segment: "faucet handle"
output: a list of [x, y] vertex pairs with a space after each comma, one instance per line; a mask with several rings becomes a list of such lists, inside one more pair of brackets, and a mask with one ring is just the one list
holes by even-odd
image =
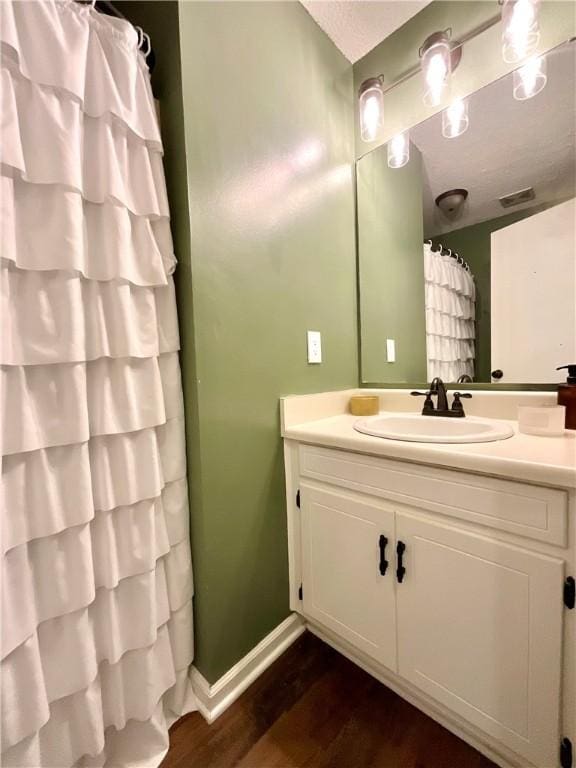
[[426, 415], [435, 410], [434, 403], [431, 396], [433, 394], [429, 391], [425, 392], [416, 391], [412, 391], [410, 394], [413, 396], [421, 396], [425, 397], [424, 406], [423, 405], [422, 415]]
[[460, 415], [464, 416], [464, 409], [460, 398], [472, 398], [472, 394], [466, 393], [455, 392], [453, 396], [453, 401], [452, 405], [451, 410], [456, 412]]

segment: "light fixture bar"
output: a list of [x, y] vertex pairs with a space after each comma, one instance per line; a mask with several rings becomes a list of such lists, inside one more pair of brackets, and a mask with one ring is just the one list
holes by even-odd
[[[459, 37], [458, 41], [453, 44], [452, 51], [459, 49], [466, 43], [472, 40], [497, 24], [501, 22], [501, 15], [497, 14], [465, 35]], [[384, 95], [398, 86], [409, 80], [416, 75], [421, 75], [421, 63], [419, 59], [417, 64], [408, 69], [389, 85], [382, 87], [382, 94]]]

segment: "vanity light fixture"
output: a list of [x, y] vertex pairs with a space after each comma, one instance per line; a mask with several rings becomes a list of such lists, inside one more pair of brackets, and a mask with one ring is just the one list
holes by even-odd
[[459, 63], [461, 56], [461, 45], [452, 46], [450, 42], [451, 30], [433, 33], [425, 40], [419, 52], [425, 84], [424, 102], [430, 106], [438, 106], [442, 101], [448, 89], [451, 73]]
[[463, 134], [469, 128], [468, 100], [459, 98], [453, 101], [442, 113], [442, 135], [446, 138], [454, 138]]
[[368, 142], [375, 141], [378, 137], [383, 125], [383, 113], [384, 109], [383, 94], [383, 75], [377, 77], [369, 78], [362, 83], [359, 90], [359, 104], [361, 137], [363, 141]]
[[530, 57], [530, 59], [513, 73], [513, 94], [515, 99], [520, 100], [525, 100], [533, 97], [542, 91], [545, 86], [547, 81], [546, 64], [546, 60], [544, 56]]
[[502, 53], [505, 63], [515, 63], [523, 61], [535, 51], [540, 38], [538, 15], [540, 0], [503, 0], [502, 13], [503, 32], [502, 37]]
[[387, 153], [388, 167], [395, 169], [401, 168], [409, 162], [409, 132], [407, 131], [397, 134], [397, 135], [388, 141]]
[[[456, 41], [451, 40], [452, 29], [436, 32], [428, 36], [419, 50], [419, 60], [395, 80], [385, 85], [383, 75], [365, 79], [359, 89], [359, 117], [361, 139], [366, 142], [374, 142], [380, 137], [383, 126], [383, 95], [423, 72], [426, 89], [424, 100], [429, 106], [437, 106], [446, 98], [451, 76], [461, 60], [463, 45], [502, 21], [499, 12]], [[533, 3], [540, 0], [528, 0]]]

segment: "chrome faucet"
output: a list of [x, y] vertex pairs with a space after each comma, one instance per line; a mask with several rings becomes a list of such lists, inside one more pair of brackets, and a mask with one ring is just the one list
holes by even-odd
[[[444, 382], [438, 377], [434, 377], [427, 392], [412, 391], [410, 395], [417, 396], [424, 396], [425, 398], [422, 415], [427, 416], [464, 417], [465, 413], [461, 399], [473, 397], [470, 393], [465, 393], [455, 392], [451, 408], [449, 408], [448, 402], [447, 391]], [[437, 399], [437, 403], [435, 407], [432, 395], [436, 395]]]

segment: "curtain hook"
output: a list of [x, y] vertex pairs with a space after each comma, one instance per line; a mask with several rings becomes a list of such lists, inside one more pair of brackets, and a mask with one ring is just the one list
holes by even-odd
[[143, 37], [147, 44], [147, 47], [145, 52], [144, 53], [144, 57], [147, 58], [150, 53], [152, 49], [150, 36], [145, 32], [143, 32]]

